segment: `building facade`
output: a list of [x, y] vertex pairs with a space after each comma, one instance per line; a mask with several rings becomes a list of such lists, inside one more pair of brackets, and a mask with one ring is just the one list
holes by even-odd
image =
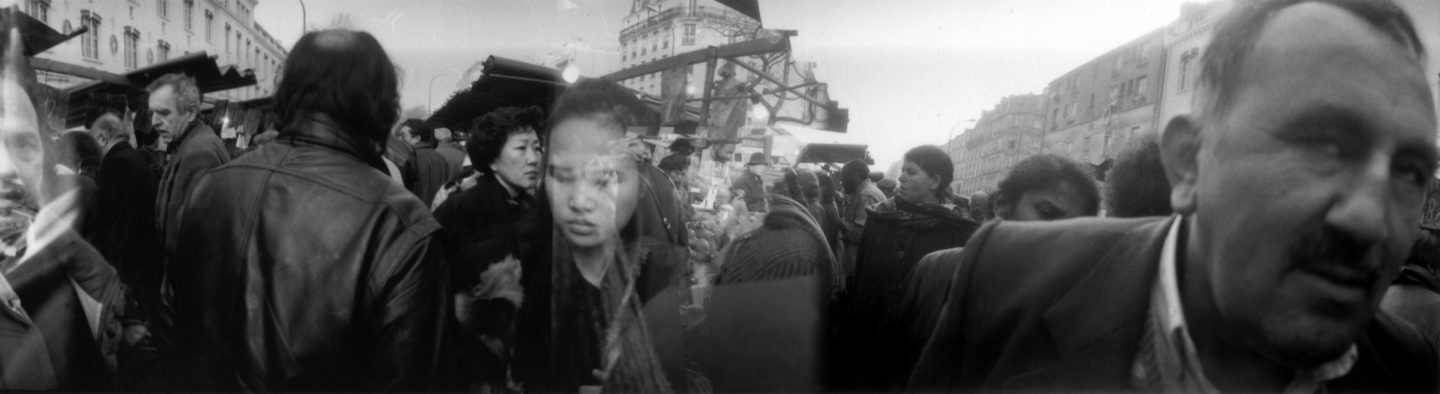
[[1215, 0], [1208, 3], [1187, 3], [1182, 5], [1180, 17], [1165, 29], [1165, 83], [1161, 91], [1160, 109], [1156, 127], [1163, 128], [1169, 120], [1176, 116], [1190, 113], [1195, 88], [1198, 83], [1201, 66], [1201, 56], [1208, 45], [1216, 24], [1233, 3], [1228, 0]]
[[1164, 29], [1157, 29], [1098, 57], [1052, 81], [1046, 89], [1045, 94], [1049, 100], [1042, 151], [1070, 158], [1082, 163], [1101, 165], [1121, 151], [1130, 140], [1145, 134], [1156, 132], [1157, 106], [1161, 93], [1165, 67], [1164, 48]]
[[[711, 46], [716, 46], [749, 40], [761, 34], [760, 23], [713, 0], [634, 0], [630, 12], [624, 19], [620, 33], [621, 64], [620, 69], [624, 69]], [[653, 96], [661, 95], [661, 73], [654, 73], [620, 82], [625, 86]], [[705, 75], [705, 64], [697, 64], [690, 67], [688, 86], [694, 88], [697, 95]], [[749, 74], [745, 69], [736, 69], [736, 77], [745, 80]]]
[[1046, 120], [1047, 96], [1031, 94], [1005, 97], [992, 109], [983, 112], [973, 128], [969, 129], [946, 144], [955, 168], [955, 179], [951, 186], [958, 195], [966, 196], [977, 191], [993, 192], [1013, 164], [1040, 152], [1044, 133], [1044, 124]]
[[[89, 29], [86, 33], [38, 55], [37, 57], [122, 75], [149, 66], [195, 52], [203, 52], [215, 58], [221, 68], [234, 67], [243, 73], [253, 72], [257, 81], [256, 85], [207, 94], [206, 101], [221, 100], [240, 101], [271, 96], [287, 50], [254, 20], [253, 11], [259, 0], [21, 0], [20, 9], [57, 30], [67, 34], [84, 27]], [[89, 81], [82, 78], [51, 72], [40, 72], [41, 83], [60, 88], [68, 88]]]

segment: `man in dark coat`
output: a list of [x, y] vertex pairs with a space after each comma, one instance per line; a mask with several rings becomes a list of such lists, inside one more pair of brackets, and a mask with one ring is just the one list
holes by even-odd
[[148, 102], [152, 117], [153, 129], [169, 134], [173, 139], [168, 149], [170, 156], [157, 190], [156, 209], [156, 222], [167, 250], [173, 250], [172, 243], [178, 226], [177, 215], [187, 195], [198, 178], [204, 173], [229, 161], [229, 152], [219, 137], [213, 130], [198, 119], [200, 107], [200, 93], [194, 79], [181, 74], [166, 74], [152, 82], [147, 89], [149, 93]]
[[155, 229], [154, 213], [157, 182], [143, 155], [133, 148], [126, 128], [120, 118], [111, 112], [96, 119], [91, 130], [103, 144], [105, 152], [97, 179], [97, 210], [92, 216], [96, 230], [92, 244], [118, 271], [127, 288], [131, 303], [128, 315], [137, 320], [125, 322], [131, 325], [146, 323], [146, 314], [161, 310], [161, 280], [164, 275], [160, 265], [161, 245]]
[[1034, 223], [992, 222], [969, 240], [939, 322], [910, 380], [910, 390], [926, 391], [1383, 392], [1436, 392], [1437, 347], [1412, 325], [1380, 310], [1378, 305], [1416, 239], [1424, 191], [1436, 166], [1434, 106], [1421, 61], [1424, 51], [1410, 21], [1401, 9], [1387, 1], [1296, 0], [1239, 3], [1216, 24], [1211, 44], [1204, 53], [1193, 113], [1171, 119], [1161, 137], [1162, 161], [1173, 189], [1170, 198], [1177, 215], [1167, 218], [1070, 220]]
[[436, 150], [438, 145], [435, 135], [434, 129], [424, 122], [417, 119], [409, 119], [402, 124], [400, 132], [404, 135], [408, 143], [413, 146], [415, 155], [411, 162], [415, 177], [410, 183], [408, 188], [427, 205], [432, 203], [436, 192], [458, 172], [458, 168], [452, 169], [447, 160]]
[[[211, 391], [435, 391], [442, 372], [441, 351], [450, 293], [440, 231], [427, 206], [382, 173], [381, 145], [399, 113], [396, 69], [374, 37], [364, 32], [331, 30], [306, 33], [297, 43], [287, 59], [275, 97], [282, 123], [290, 126], [278, 140], [210, 172], [197, 183], [181, 214], [179, 244], [171, 265], [177, 317], [185, 346], [193, 351], [209, 379], [207, 387], [181, 389]], [[355, 100], [329, 101], [332, 97], [351, 97]]]
[[743, 200], [749, 212], [765, 212], [766, 192], [764, 188], [764, 183], [759, 172], [763, 171], [769, 167], [770, 162], [763, 152], [756, 152], [750, 156], [743, 173], [732, 182], [731, 189], [744, 190]]

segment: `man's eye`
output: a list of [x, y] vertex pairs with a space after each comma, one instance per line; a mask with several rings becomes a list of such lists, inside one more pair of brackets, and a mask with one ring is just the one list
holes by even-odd
[[1431, 171], [1424, 166], [1412, 163], [1400, 163], [1391, 171], [1398, 177], [1409, 183], [1424, 187], [1430, 181], [1431, 175]]

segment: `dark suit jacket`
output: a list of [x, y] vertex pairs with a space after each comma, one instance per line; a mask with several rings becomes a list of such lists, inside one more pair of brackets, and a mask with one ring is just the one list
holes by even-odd
[[164, 276], [160, 264], [161, 243], [154, 220], [158, 180], [150, 168], [143, 153], [134, 149], [127, 143], [120, 143], [111, 148], [104, 156], [97, 179], [97, 208], [94, 223], [97, 232], [91, 244], [118, 270], [121, 279], [129, 289], [132, 301], [140, 304], [141, 310], [127, 311], [139, 318], [143, 313], [158, 311], [160, 296], [160, 279]]
[[[1130, 372], [1141, 339], [1161, 249], [1172, 218], [1138, 219], [1083, 219], [1052, 222], [1004, 222], [984, 226], [967, 244], [939, 322], [910, 380], [911, 391], [1128, 391]], [[1351, 373], [1329, 384], [1331, 392], [1435, 391], [1436, 348], [1413, 326], [1381, 311], [1357, 342], [1359, 357]]]

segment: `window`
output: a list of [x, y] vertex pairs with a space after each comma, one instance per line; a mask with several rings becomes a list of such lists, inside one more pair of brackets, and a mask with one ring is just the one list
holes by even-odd
[[194, 5], [194, 0], [184, 0], [184, 22], [185, 30], [189, 32], [193, 31]]
[[126, 25], [124, 28], [124, 64], [127, 69], [134, 69], [138, 68], [138, 42], [140, 34], [138, 30]]
[[225, 23], [225, 36], [221, 38], [225, 41], [225, 54], [228, 55], [231, 53], [230, 41], [228, 39], [230, 33], [232, 29], [229, 23]]
[[99, 28], [101, 21], [100, 15], [92, 13], [88, 10], [82, 10], [81, 21], [82, 28], [88, 29], [82, 40], [82, 53], [85, 58], [95, 60], [99, 60]]
[[1148, 78], [1145, 76], [1141, 76], [1137, 79], [1136, 86], [1136, 101], [1139, 102], [1144, 101], [1146, 97], [1148, 84]]
[[48, 14], [50, 7], [50, 0], [28, 0], [25, 4], [25, 13], [38, 20], [44, 23], [49, 23], [48, 18]]
[[684, 29], [684, 35], [682, 41], [682, 45], [695, 45], [696, 25], [694, 24], [685, 24]]
[[168, 19], [168, 0], [156, 0], [157, 4], [157, 15], [162, 19]]
[[159, 53], [159, 60], [162, 62], [169, 60], [169, 57], [171, 48], [170, 44], [163, 40], [159, 40], [157, 46]]
[[213, 33], [214, 15], [213, 11], [209, 10], [204, 10], [205, 24], [205, 39], [207, 43], [213, 43]]

